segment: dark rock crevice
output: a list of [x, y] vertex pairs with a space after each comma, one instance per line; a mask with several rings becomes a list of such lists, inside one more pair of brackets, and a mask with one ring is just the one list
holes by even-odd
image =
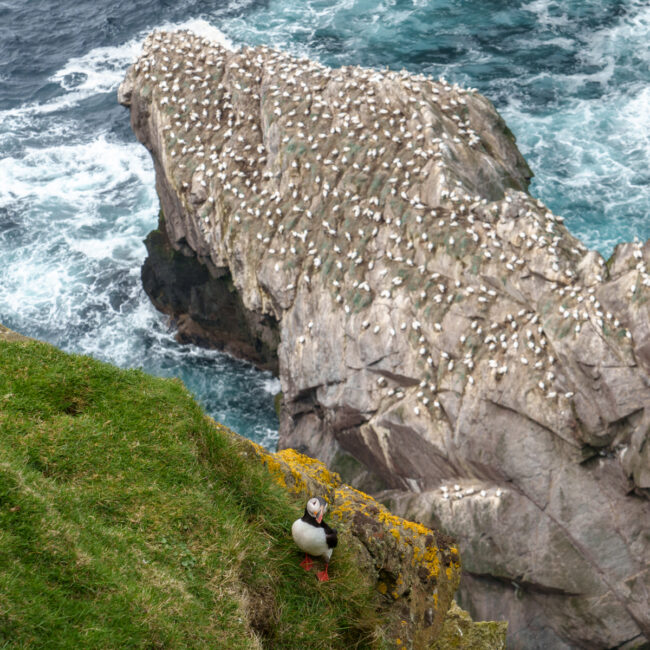
[[279, 325], [271, 315], [261, 315], [246, 308], [234, 285], [228, 268], [220, 268], [200, 262], [196, 255], [186, 253], [187, 246], [178, 250], [172, 246], [166, 230], [164, 217], [161, 209], [158, 229], [150, 232], [145, 241], [148, 254], [141, 271], [143, 287], [157, 309], [170, 316], [177, 329], [176, 338], [180, 343], [194, 343], [204, 347], [223, 350], [237, 357], [246, 359], [263, 369], [271, 370], [274, 374], [278, 375], [278, 361], [277, 352], [280, 336]]
[[505, 576], [501, 577], [493, 574], [484, 574], [474, 573], [465, 569], [464, 573], [476, 580], [481, 580], [491, 582], [502, 587], [514, 589], [515, 593], [525, 591], [543, 594], [549, 594], [563, 596], [578, 596], [578, 593], [556, 588], [526, 580], [523, 576]]

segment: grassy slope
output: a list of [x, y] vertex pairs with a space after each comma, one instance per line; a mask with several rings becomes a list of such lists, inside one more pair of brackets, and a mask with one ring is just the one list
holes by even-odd
[[297, 566], [301, 556], [290, 538], [290, 525], [303, 508], [271, 481], [260, 463], [245, 458], [238, 440], [206, 417], [179, 381], [156, 379], [138, 371], [123, 371], [85, 357], [67, 355], [41, 342], [0, 343], [0, 647], [61, 647], [108, 648], [141, 647], [316, 648], [371, 644], [376, 624], [371, 613], [368, 583], [343, 545], [336, 550], [329, 583], [321, 583]]

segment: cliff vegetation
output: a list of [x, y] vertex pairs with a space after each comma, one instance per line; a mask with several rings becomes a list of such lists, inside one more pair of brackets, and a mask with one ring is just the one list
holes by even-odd
[[121, 370], [83, 356], [70, 356], [40, 342], [0, 340], [0, 537], [0, 645], [4, 647], [122, 648], [127, 647], [381, 647], [381, 625], [373, 610], [371, 584], [344, 543], [337, 551], [329, 583], [321, 583], [298, 566], [299, 554], [289, 534], [291, 523], [305, 506], [274, 482], [262, 464], [241, 453], [247, 443], [205, 416], [180, 381], [153, 378], [137, 370]]
[[[0, 565], [0, 643], [1, 647], [122, 648], [126, 647], [329, 648], [427, 647], [444, 632], [445, 617], [460, 578], [460, 558], [450, 539], [429, 529], [394, 516], [368, 496], [342, 484], [339, 476], [317, 462], [292, 451], [270, 454], [205, 416], [180, 381], [151, 377], [138, 370], [122, 370], [86, 357], [65, 354], [49, 345], [28, 339], [0, 327]], [[290, 537], [291, 522], [303, 512], [306, 494], [323, 493], [332, 504], [330, 519], [341, 535], [326, 584], [298, 566], [302, 556]]]

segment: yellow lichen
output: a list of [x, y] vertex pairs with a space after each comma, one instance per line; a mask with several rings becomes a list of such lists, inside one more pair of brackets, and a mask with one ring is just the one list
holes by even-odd
[[[373, 532], [371, 536], [379, 539], [391, 535], [404, 566], [425, 567], [427, 578], [435, 582], [440, 574], [440, 552], [437, 546], [426, 542], [434, 539], [432, 531], [421, 524], [404, 520], [394, 515], [370, 496], [342, 483], [339, 475], [328, 470], [324, 464], [290, 449], [271, 454], [254, 444], [254, 449], [266, 465], [274, 479], [292, 492], [305, 494], [321, 485], [321, 494], [329, 499], [332, 517], [342, 522], [351, 521], [353, 517], [365, 517], [382, 525], [384, 529]], [[458, 549], [452, 546], [448, 550], [445, 575], [449, 583], [457, 582], [460, 571], [460, 561]], [[403, 589], [404, 579], [400, 573], [397, 578], [394, 591], [384, 582], [377, 582], [377, 590], [384, 595], [390, 594], [396, 601], [400, 596], [397, 589]], [[429, 601], [437, 611], [443, 601], [435, 590]]]
[[341, 483], [340, 477], [337, 473], [329, 471], [324, 464], [317, 460], [304, 455], [292, 449], [286, 449], [275, 454], [279, 457], [286, 463], [293, 474], [298, 473], [303, 473], [324, 485], [331, 488], [337, 488]]

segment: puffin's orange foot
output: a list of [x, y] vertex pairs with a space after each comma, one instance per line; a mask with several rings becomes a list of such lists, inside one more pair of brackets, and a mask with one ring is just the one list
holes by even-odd
[[323, 582], [324, 581], [329, 581], [328, 569], [328, 565], [326, 563], [325, 569], [322, 571], [317, 573], [317, 577], [319, 581]]
[[306, 554], [304, 559], [300, 564], [300, 566], [304, 568], [307, 572], [308, 571], [312, 568], [313, 564], [313, 562], [310, 557]]

